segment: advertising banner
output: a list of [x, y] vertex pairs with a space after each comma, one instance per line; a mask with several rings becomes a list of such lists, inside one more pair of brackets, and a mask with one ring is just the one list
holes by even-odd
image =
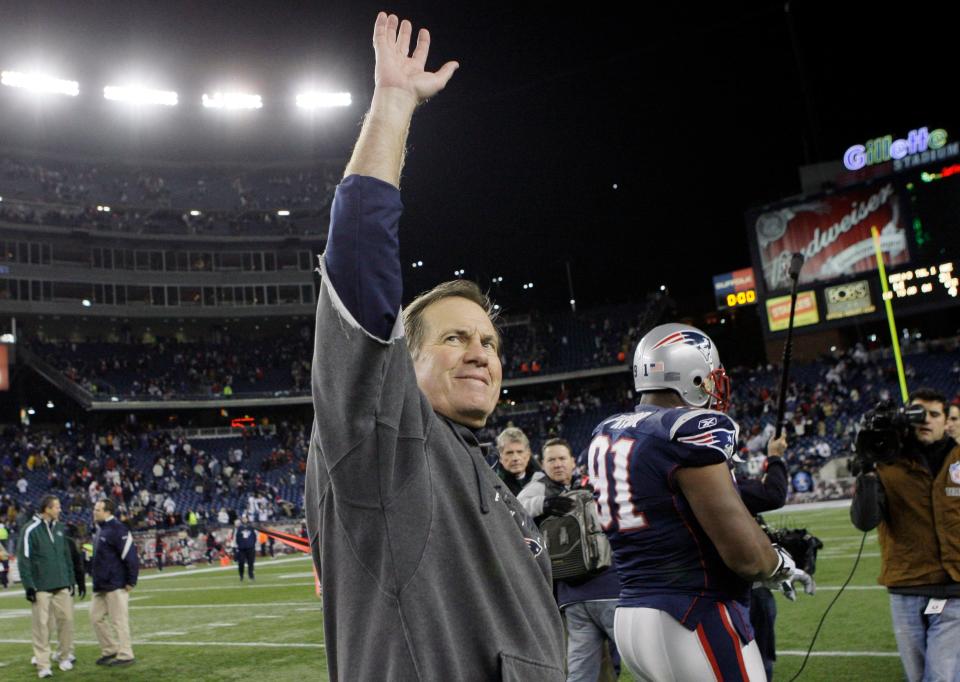
[[906, 264], [910, 257], [907, 243], [906, 220], [901, 209], [899, 196], [891, 182], [881, 184], [853, 189], [761, 213], [755, 218], [753, 227], [757, 240], [759, 262], [767, 291], [783, 290], [790, 286], [788, 268], [793, 252], [801, 252], [806, 259], [798, 281], [802, 285], [877, 269], [870, 227], [875, 225], [880, 232], [881, 247], [886, 265]]
[[[794, 321], [794, 328], [816, 324], [820, 321], [817, 305], [815, 291], [798, 292], [796, 303]], [[766, 304], [769, 328], [771, 332], [786, 330], [789, 324], [790, 302], [790, 295], [771, 298], [766, 300]]]
[[876, 312], [876, 307], [873, 303], [868, 280], [859, 280], [825, 288], [824, 295], [826, 306], [826, 320], [838, 319]]

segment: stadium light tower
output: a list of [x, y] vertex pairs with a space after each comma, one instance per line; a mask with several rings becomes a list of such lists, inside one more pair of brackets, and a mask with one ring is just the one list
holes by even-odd
[[13, 71], [1, 71], [0, 76], [0, 81], [3, 85], [39, 93], [47, 93], [74, 96], [79, 95], [79, 85], [77, 81], [67, 80], [56, 78], [42, 74]]
[[232, 110], [243, 109], [259, 109], [263, 107], [261, 95], [236, 92], [216, 92], [212, 94], [204, 93], [202, 97], [202, 104], [205, 108], [228, 109]]
[[174, 91], [157, 90], [140, 86], [126, 86], [108, 85], [103, 89], [104, 99], [118, 101], [136, 105], [153, 105], [176, 106], [178, 102], [178, 93]]
[[340, 107], [350, 107], [352, 103], [351, 93], [347, 92], [336, 92], [308, 91], [297, 94], [296, 99], [296, 104], [299, 108], [311, 110]]

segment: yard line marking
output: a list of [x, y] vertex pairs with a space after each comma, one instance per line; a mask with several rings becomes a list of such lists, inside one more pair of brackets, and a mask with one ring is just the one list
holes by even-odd
[[159, 631], [159, 632], [152, 633], [151, 637], [152, 636], [180, 636], [188, 634], [186, 631]]
[[257, 619], [277, 619], [282, 618], [282, 616], [276, 615], [255, 615], [254, 618]]
[[279, 579], [284, 580], [297, 578], [314, 577], [314, 573], [312, 572], [291, 573], [285, 574], [278, 576]]
[[[179, 571], [166, 573], [160, 572], [155, 574], [140, 576], [139, 581], [188, 576], [214, 572], [237, 571], [237, 567], [234, 563], [227, 566], [220, 566], [198, 569], [187, 569]], [[297, 561], [311, 560], [311, 556], [306, 555], [294, 557], [270, 560], [268, 564], [266, 560], [261, 563], [261, 567], [272, 566]]]
[[[852, 559], [858, 555], [854, 554], [828, 554], [825, 552], [817, 552], [817, 559], [821, 559], [825, 558], [830, 559]], [[880, 556], [880, 552], [865, 552], [859, 556], [867, 557], [868, 556]]]
[[214, 623], [208, 623], [203, 626], [206, 627], [213, 628], [228, 627], [232, 627], [237, 625], [236, 623], [228, 622], [218, 622]]
[[216, 585], [212, 585], [204, 587], [180, 587], [158, 588], [151, 588], [140, 590], [140, 594], [156, 594], [170, 592], [204, 591], [237, 590], [262, 589], [277, 588], [295, 586], [315, 586], [314, 582], [288, 582], [284, 583], [268, 583], [246, 584]]
[[[261, 603], [251, 602], [245, 603], [200, 604], [168, 605], [139, 605], [133, 608], [137, 610], [164, 609], [201, 609], [230, 608], [249, 608], [262, 606], [266, 607], [285, 606], [290, 606], [299, 602], [263, 602]], [[319, 611], [323, 609], [319, 605], [306, 610], [315, 610]], [[29, 615], [31, 611], [24, 612]]]
[[[233, 647], [266, 648], [297, 648], [322, 649], [326, 647], [322, 644], [312, 643], [301, 643], [293, 642], [289, 643], [267, 642], [247, 642], [207, 641], [201, 642], [191, 641], [187, 642], [134, 640], [133, 645], [183, 646], [200, 647]], [[0, 644], [32, 644], [32, 640], [22, 639], [0, 639]], [[75, 644], [99, 646], [99, 642], [92, 640], [75, 640]]]
[[[900, 657], [898, 652], [849, 651], [813, 651], [810, 655], [816, 657]], [[793, 656], [806, 656], [807, 652], [799, 650], [788, 650], [784, 651], [778, 650], [776, 655]]]

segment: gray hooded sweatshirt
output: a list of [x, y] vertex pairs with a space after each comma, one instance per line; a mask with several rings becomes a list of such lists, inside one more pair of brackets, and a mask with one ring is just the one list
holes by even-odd
[[[472, 431], [437, 414], [419, 388], [398, 317], [387, 341], [367, 332], [337, 293], [322, 261], [322, 282], [317, 311], [313, 381], [315, 419], [308, 460], [305, 506], [314, 558], [322, 580], [326, 650], [331, 680], [411, 680], [436, 681], [505, 680], [531, 682], [564, 680], [564, 646], [561, 621], [551, 590], [549, 560], [534, 522], [485, 462]], [[363, 187], [349, 177], [341, 186], [334, 204], [328, 259], [338, 218], [352, 229], [365, 229], [356, 218], [372, 211], [344, 209], [364, 203]]]

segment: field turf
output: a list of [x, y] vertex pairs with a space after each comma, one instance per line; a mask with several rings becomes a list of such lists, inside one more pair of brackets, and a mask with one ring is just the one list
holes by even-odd
[[[78, 664], [72, 672], [54, 671], [54, 680], [248, 680], [252, 676], [272, 680], [327, 680], [322, 631], [322, 607], [314, 592], [309, 558], [289, 557], [257, 560], [256, 582], [239, 584], [236, 568], [207, 570], [202, 564], [191, 570], [144, 571], [140, 584], [131, 594], [130, 617], [137, 663], [129, 668], [111, 669], [93, 665], [99, 653], [89, 621], [89, 599], [77, 602], [75, 617]], [[864, 554], [850, 584], [827, 617], [800, 681], [902, 680], [902, 670], [893, 637], [886, 591], [875, 584], [880, 565], [876, 533], [868, 534]], [[774, 679], [789, 681], [798, 669], [823, 612], [851, 570], [862, 536], [849, 524], [847, 507], [793, 511], [765, 515], [770, 526], [805, 527], [824, 541], [815, 576], [819, 587], [814, 598], [801, 593], [793, 604], [778, 596], [777, 640], [779, 655]], [[29, 606], [19, 586], [0, 593], [0, 678], [6, 682], [37, 679], [31, 663]], [[620, 680], [632, 680], [625, 670]]]

